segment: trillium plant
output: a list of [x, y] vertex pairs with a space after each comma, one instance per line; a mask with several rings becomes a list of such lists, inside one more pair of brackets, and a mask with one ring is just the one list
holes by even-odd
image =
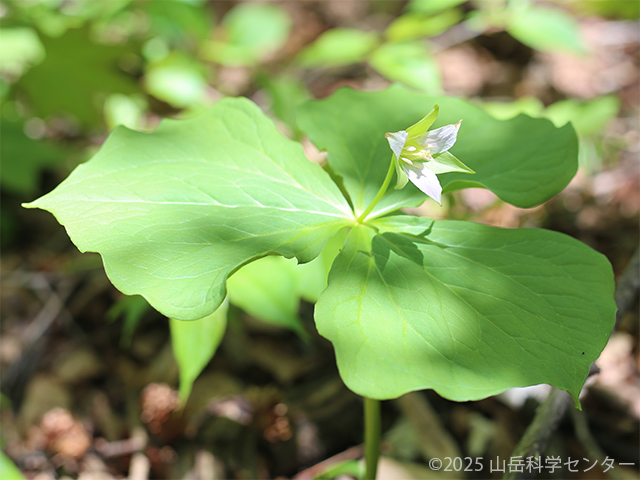
[[[475, 186], [490, 190], [505, 202], [528, 209], [561, 192], [577, 171], [578, 142], [572, 125], [556, 128], [550, 121], [523, 116], [499, 122], [471, 103], [456, 98], [427, 96], [395, 86], [381, 92], [367, 93], [345, 88], [326, 99], [305, 103], [297, 113], [299, 126], [328, 157], [324, 168], [305, 159], [301, 145], [284, 137], [257, 106], [245, 98], [225, 98], [198, 118], [165, 121], [151, 134], [118, 127], [97, 153], [50, 193], [25, 206], [52, 212], [81, 251], [99, 252], [111, 282], [126, 295], [140, 295], [171, 320], [172, 337], [181, 374], [181, 394], [186, 396], [194, 379], [212, 355], [225, 329], [226, 297], [251, 313], [251, 278], [264, 281], [267, 266], [269, 288], [277, 289], [280, 279], [290, 295], [315, 302], [315, 321], [318, 332], [333, 343], [340, 375], [348, 388], [365, 398], [366, 478], [374, 478], [379, 436], [379, 401], [428, 388], [453, 401], [477, 400], [517, 387], [546, 383], [569, 392], [579, 408], [579, 394], [591, 365], [605, 346], [614, 324], [613, 273], [605, 257], [578, 241], [560, 233], [538, 229], [503, 229], [465, 221], [436, 220], [404, 214], [402, 208], [418, 206], [429, 197], [440, 203], [441, 194]], [[259, 308], [267, 319], [301, 332], [294, 310], [288, 318], [268, 315], [268, 308]]]

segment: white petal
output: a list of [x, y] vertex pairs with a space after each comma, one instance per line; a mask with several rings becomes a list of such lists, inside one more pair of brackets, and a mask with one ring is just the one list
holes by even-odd
[[393, 152], [398, 160], [405, 145], [406, 141], [408, 137], [408, 132], [404, 131], [401, 131], [393, 133], [388, 133], [385, 135]]
[[455, 144], [461, 121], [457, 123], [449, 125], [427, 132], [426, 136], [423, 136], [417, 140], [420, 144], [430, 149], [430, 153], [433, 154], [441, 153], [447, 151]]
[[435, 200], [441, 205], [441, 196], [442, 188], [436, 174], [423, 164], [416, 164], [416, 166], [403, 165], [402, 166], [408, 177], [411, 182], [424, 193]]

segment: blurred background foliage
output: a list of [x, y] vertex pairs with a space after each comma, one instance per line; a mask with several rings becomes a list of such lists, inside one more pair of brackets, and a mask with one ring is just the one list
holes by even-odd
[[[296, 108], [307, 99], [324, 97], [343, 85], [374, 91], [397, 81], [424, 93], [466, 96], [500, 120], [523, 114], [548, 118], [558, 126], [572, 122], [580, 137], [580, 173], [563, 193], [543, 206], [525, 210], [505, 205], [487, 191], [472, 189], [448, 195], [442, 208], [429, 202], [413, 212], [435, 218], [464, 218], [506, 227], [543, 226], [570, 233], [608, 255], [617, 274], [623, 270], [638, 242], [639, 183], [636, 160], [640, 151], [638, 65], [640, 2], [624, 0], [486, 0], [268, 1], [256, 2], [192, 0], [0, 0], [0, 164], [3, 297], [13, 299], [3, 307], [3, 392], [15, 407], [29, 400], [30, 377], [44, 368], [41, 338], [24, 324], [47, 310], [45, 329], [59, 343], [78, 340], [60, 310], [51, 315], [50, 298], [86, 298], [69, 310], [93, 319], [84, 321], [98, 331], [115, 328], [115, 351], [137, 352], [137, 364], [151, 364], [171, 333], [141, 298], [124, 298], [108, 286], [96, 256], [79, 256], [52, 217], [22, 210], [19, 205], [47, 192], [96, 152], [110, 131], [120, 125], [142, 131], [152, 131], [163, 117], [194, 116], [225, 96], [247, 96], [264, 108], [286, 135], [302, 142], [309, 159], [322, 163], [324, 157], [306, 139], [296, 123]], [[323, 257], [302, 268], [281, 258], [268, 258], [248, 266], [231, 279], [226, 341], [231, 346], [220, 354], [225, 365], [248, 364], [233, 349], [254, 347], [253, 361], [281, 387], [311, 368], [297, 357], [318, 343], [308, 307], [325, 285], [327, 270], [340, 245], [339, 238]], [[204, 325], [213, 342], [204, 347], [204, 359], [189, 350], [194, 333], [182, 333], [166, 376], [151, 368], [137, 380], [120, 372], [124, 384], [136, 391], [162, 380], [176, 387], [176, 368], [189, 379], [179, 387], [183, 401], [201, 369], [206, 367], [224, 333]], [[294, 466], [279, 457], [270, 461], [271, 471], [287, 474], [359, 440], [357, 428], [336, 443], [313, 447]], [[279, 360], [270, 357], [282, 353], [246, 338], [249, 330], [264, 335], [283, 335], [300, 348]], [[282, 392], [243, 393], [258, 419], [256, 424], [266, 432], [258, 414], [279, 405]], [[397, 424], [389, 440], [399, 457], [412, 460], [422, 455], [406, 442], [407, 425]], [[234, 451], [226, 471], [265, 472], [264, 464], [237, 465], [242, 454]], [[21, 433], [40, 416], [32, 412], [21, 416]], [[119, 427], [111, 438], [129, 435], [133, 427]], [[226, 379], [232, 384], [220, 390], [238, 393], [237, 379]], [[100, 297], [99, 306], [87, 311], [88, 299]], [[637, 326], [626, 330], [637, 341]], [[107, 437], [108, 426], [97, 427]], [[326, 345], [319, 350], [331, 356]]]
[[[258, 99], [296, 137], [301, 136], [295, 122], [295, 106], [311, 96], [325, 96], [335, 79], [351, 80], [366, 77], [372, 89], [393, 80], [429, 93], [449, 93], [480, 97], [520, 98], [519, 102], [502, 105], [486, 104], [491, 112], [502, 117], [524, 113], [548, 117], [559, 123], [574, 121], [585, 140], [596, 135], [616, 116], [619, 107], [615, 95], [603, 101], [598, 96], [626, 86], [610, 80], [610, 87], [578, 95], [561, 91], [539, 92], [518, 83], [513, 87], [522, 91], [490, 91], [503, 71], [493, 75], [481, 72], [487, 65], [461, 72], [453, 85], [442, 84], [455, 64], [465, 60], [443, 52], [466, 54], [462, 46], [483, 47], [479, 53], [486, 56], [489, 42], [500, 42], [507, 35], [518, 41], [502, 42], [514, 51], [498, 53], [528, 61], [533, 52], [573, 55], [580, 62], [594, 54], [575, 16], [599, 15], [613, 18], [623, 26], [638, 18], [638, 2], [592, 1], [554, 2], [433, 0], [354, 2], [356, 6], [326, 8], [330, 12], [313, 16], [314, 1], [304, 7], [288, 2], [210, 2], [202, 0], [109, 0], [6, 0], [1, 3], [1, 30], [0, 87], [3, 127], [16, 134], [6, 135], [2, 185], [15, 193], [35, 195], [36, 178], [46, 169], [54, 169], [73, 139], [95, 139], [120, 124], [143, 130], [153, 129], [162, 115], [193, 115], [226, 95], [247, 95]], [[21, 162], [9, 162], [18, 146], [23, 153]], [[473, 82], [464, 76], [476, 75], [476, 88], [463, 84]], [[579, 98], [555, 106], [565, 96]], [[76, 150], [76, 162], [87, 157]]]

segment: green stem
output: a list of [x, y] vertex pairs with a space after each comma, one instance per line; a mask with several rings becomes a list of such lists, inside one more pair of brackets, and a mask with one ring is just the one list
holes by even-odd
[[385, 194], [393, 176], [394, 170], [394, 158], [392, 157], [388, 171], [384, 181], [381, 187], [376, 196], [370, 204], [362, 214], [358, 217], [357, 221], [360, 223], [365, 219]]
[[380, 437], [381, 433], [380, 418], [380, 401], [373, 399], [364, 397], [365, 434], [365, 472], [363, 480], [375, 480], [377, 474], [377, 470], [380, 453]]

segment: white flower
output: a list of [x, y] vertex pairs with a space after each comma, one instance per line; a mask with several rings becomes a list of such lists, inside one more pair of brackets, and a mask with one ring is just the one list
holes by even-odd
[[455, 144], [462, 120], [455, 124], [448, 125], [431, 131], [427, 131], [437, 116], [439, 108], [436, 104], [434, 108], [424, 119], [405, 130], [385, 135], [393, 152], [397, 178], [396, 188], [403, 188], [409, 180], [424, 193], [441, 204], [442, 187], [436, 174], [455, 172], [475, 173], [447, 151]]

